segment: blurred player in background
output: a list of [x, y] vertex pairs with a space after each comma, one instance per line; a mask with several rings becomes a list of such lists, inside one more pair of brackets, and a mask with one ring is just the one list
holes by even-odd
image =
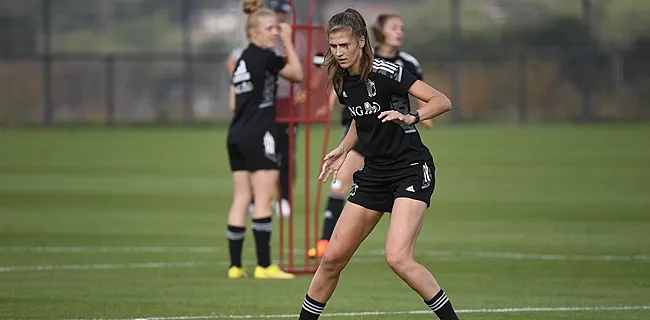
[[[379, 222], [384, 212], [390, 212], [391, 216], [385, 242], [385, 259], [392, 270], [406, 283], [423, 298], [430, 310], [443, 320], [459, 320], [448, 297], [428, 270], [414, 260], [413, 254], [416, 240], [423, 226], [425, 214], [435, 187], [434, 161], [429, 149], [422, 143], [416, 124], [421, 120], [431, 119], [451, 110], [451, 103], [445, 95], [423, 82], [403, 67], [374, 57], [364, 19], [359, 12], [353, 9], [348, 9], [331, 17], [326, 27], [329, 45], [325, 63], [330, 81], [341, 104], [345, 106], [353, 119], [347, 134], [336, 149], [326, 155], [319, 178], [325, 182], [332, 173], [334, 181], [348, 154], [358, 143], [365, 161], [364, 168], [355, 173], [350, 195], [319, 266], [312, 280], [302, 305], [299, 320], [316, 320], [324, 310], [328, 301], [336, 289], [341, 273], [359, 246]], [[424, 106], [416, 111], [410, 108], [409, 94], [425, 102]]]
[[[275, 264], [271, 263], [270, 243], [272, 227], [273, 200], [278, 181], [280, 161], [284, 155], [278, 153], [276, 141], [279, 134], [276, 122], [276, 100], [278, 75], [292, 82], [301, 81], [303, 76], [302, 67], [292, 43], [291, 28], [287, 23], [278, 23], [275, 12], [267, 9], [262, 9], [263, 5], [259, 0], [244, 0], [243, 9], [247, 15], [246, 30], [250, 43], [242, 52], [231, 77], [230, 100], [230, 109], [235, 113], [228, 131], [227, 144], [229, 160], [234, 182], [234, 196], [228, 219], [227, 235], [231, 262], [227, 277], [234, 279], [247, 277], [242, 265], [242, 252], [248, 206], [253, 201], [255, 205], [253, 215], [252, 228], [256, 244], [257, 264], [254, 273], [254, 278], [265, 279], [289, 279], [295, 276], [284, 272]], [[287, 55], [287, 62], [273, 51], [278, 36]]]
[[[322, 256], [328, 244], [335, 226], [343, 208], [346, 197], [353, 182], [352, 175], [363, 166], [364, 160], [358, 143], [350, 152], [338, 173], [337, 180], [332, 183], [331, 190], [326, 209], [323, 215], [324, 221], [321, 237], [316, 246], [308, 251], [309, 256], [313, 258]], [[400, 17], [393, 14], [381, 14], [371, 28], [378, 45], [374, 50], [374, 57], [389, 61], [402, 67], [414, 75], [419, 80], [423, 80], [423, 74], [421, 66], [416, 58], [404, 51], [400, 50], [404, 34], [404, 26]], [[345, 128], [343, 136], [347, 133], [353, 120], [346, 107], [342, 108], [341, 121]], [[421, 121], [421, 124], [428, 128], [432, 128], [432, 119]], [[331, 98], [328, 111], [332, 111], [336, 97], [335, 93]], [[416, 99], [419, 108], [424, 106], [425, 102]]]
[[[283, 156], [280, 165], [280, 183], [282, 199], [275, 204], [276, 212], [282, 212], [282, 215], [287, 216], [291, 213], [288, 197], [289, 191], [289, 161], [293, 161], [294, 156], [289, 154], [289, 125], [285, 123], [278, 123], [278, 133], [277, 142], [278, 152]], [[268, 7], [275, 13], [279, 23], [287, 23], [292, 10], [291, 4], [286, 0], [269, 0]], [[291, 82], [281, 78], [278, 81], [278, 89], [276, 103], [278, 108], [285, 108], [290, 101], [290, 90]], [[234, 71], [236, 61], [240, 58], [244, 48], [235, 48], [229, 56], [226, 65], [229, 75]], [[286, 53], [283, 48], [282, 43], [276, 42], [273, 49], [278, 55], [286, 57]], [[250, 214], [254, 211], [254, 205], [252, 202], [248, 208]], [[294, 128], [294, 139], [297, 132], [296, 128]], [[293, 176], [295, 180], [295, 168]], [[299, 48], [296, 52], [301, 52]], [[300, 44], [299, 40], [296, 44]]]

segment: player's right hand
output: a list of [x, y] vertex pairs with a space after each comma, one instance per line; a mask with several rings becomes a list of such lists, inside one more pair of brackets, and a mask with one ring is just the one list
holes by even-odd
[[279, 32], [278, 36], [279, 36], [281, 40], [291, 42], [292, 34], [292, 29], [290, 25], [286, 23], [279, 23]]
[[344, 162], [346, 158], [347, 154], [344, 150], [338, 147], [332, 151], [325, 156], [324, 161], [321, 172], [319, 176], [319, 180], [326, 182], [331, 174], [333, 175], [333, 181], [337, 181], [337, 175], [339, 170]]

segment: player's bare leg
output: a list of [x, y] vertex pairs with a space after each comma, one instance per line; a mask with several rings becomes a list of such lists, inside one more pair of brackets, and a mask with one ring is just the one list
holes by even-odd
[[413, 254], [417, 238], [422, 228], [426, 209], [426, 203], [408, 198], [396, 198], [394, 204], [386, 239], [385, 252], [385, 259], [392, 270], [415, 291], [422, 297], [425, 302], [438, 317], [443, 320], [454, 320], [458, 319], [446, 294], [441, 289], [433, 275], [423, 266], [415, 261]]
[[247, 171], [235, 171], [233, 174], [233, 192], [234, 190], [233, 201], [229, 213], [228, 220], [227, 235], [229, 246], [229, 252], [231, 261], [228, 273], [228, 277], [233, 279], [244, 278], [247, 276], [242, 267], [242, 251], [245, 234], [246, 216], [247, 208], [252, 198], [252, 190], [250, 182], [250, 173]]
[[251, 181], [255, 206], [253, 217], [252, 227], [256, 243], [256, 249], [258, 264], [254, 272], [254, 277], [260, 279], [289, 279], [294, 278], [294, 275], [284, 272], [276, 265], [271, 263], [271, 256], [270, 243], [272, 228], [272, 216], [273, 200], [278, 182], [279, 170], [259, 170], [251, 174]]
[[382, 213], [362, 207], [356, 204], [348, 202], [343, 211], [340, 218], [340, 223], [336, 224], [330, 243], [327, 247], [319, 266], [310, 284], [299, 319], [307, 320], [310, 319], [317, 319], [336, 288], [341, 272], [347, 264], [358, 247], [373, 229], [382, 217]]
[[338, 221], [344, 206], [347, 195], [353, 182], [353, 173], [362, 168], [364, 163], [364, 159], [362, 155], [352, 149], [348, 154], [343, 164], [338, 172], [337, 181], [332, 182], [330, 195], [328, 201], [327, 207], [324, 213], [324, 220], [322, 232], [320, 240], [316, 243], [316, 247], [312, 248], [308, 251], [308, 255], [312, 258], [321, 258], [331, 238], [334, 228]]

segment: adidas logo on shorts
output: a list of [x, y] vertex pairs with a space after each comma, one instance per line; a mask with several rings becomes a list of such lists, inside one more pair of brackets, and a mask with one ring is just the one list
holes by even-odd
[[408, 187], [404, 190], [411, 192], [415, 192], [414, 186], [412, 185]]

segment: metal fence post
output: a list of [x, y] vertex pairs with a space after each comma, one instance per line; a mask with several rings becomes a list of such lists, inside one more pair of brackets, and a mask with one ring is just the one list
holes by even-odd
[[452, 48], [451, 66], [450, 77], [451, 93], [450, 93], [453, 106], [451, 113], [452, 122], [457, 122], [461, 119], [460, 106], [461, 87], [460, 82], [460, 65], [461, 39], [461, 19], [460, 15], [461, 9], [461, 0], [451, 0], [450, 7], [451, 38]]
[[[583, 77], [584, 81], [583, 86], [583, 93], [581, 111], [581, 120], [585, 121], [589, 120], [591, 113], [591, 99], [591, 83], [593, 79], [591, 78], [590, 74], [584, 74]], [[588, 29], [588, 34], [591, 35], [592, 31], [592, 4], [591, 0], [582, 0], [582, 18], [584, 23]], [[589, 59], [583, 62], [588, 64], [586, 68], [584, 68], [584, 72], [591, 73], [592, 68], [588, 65], [592, 63], [593, 56], [589, 56]]]
[[528, 59], [527, 54], [528, 54], [527, 50], [523, 48], [519, 48], [517, 53], [518, 59], [518, 75], [519, 79], [518, 96], [518, 119], [519, 123], [526, 123], [528, 119], [527, 114], [527, 65]]
[[105, 57], [105, 80], [106, 112], [106, 125], [111, 127], [115, 125], [115, 108], [114, 75], [115, 59], [113, 55], [109, 55]]
[[43, 44], [42, 42], [43, 50], [42, 56], [43, 68], [43, 79], [44, 107], [43, 122], [44, 126], [48, 127], [52, 125], [53, 119], [52, 90], [51, 86], [52, 66], [51, 43], [51, 0], [42, 0], [41, 4], [43, 32]]
[[193, 71], [193, 61], [191, 37], [191, 14], [193, 6], [192, 4], [192, 0], [182, 0], [181, 16], [182, 22], [182, 34], [183, 42], [182, 44], [183, 56], [183, 120], [184, 124], [189, 125], [194, 122], [194, 114], [192, 105], [193, 91], [193, 82], [194, 78]]

